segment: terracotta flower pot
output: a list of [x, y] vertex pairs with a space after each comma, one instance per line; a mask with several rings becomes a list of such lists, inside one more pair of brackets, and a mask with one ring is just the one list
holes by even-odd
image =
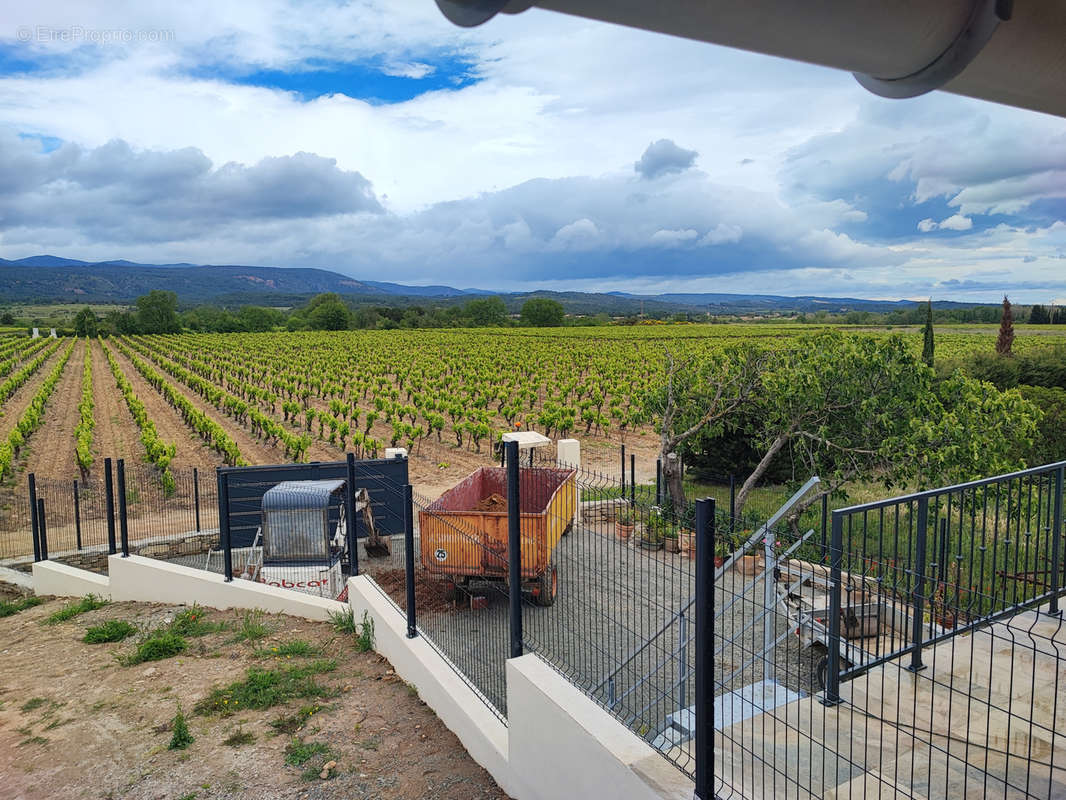
[[726, 559], [722, 556], [714, 556], [714, 563], [715, 567], [722, 567], [724, 564]]
[[684, 552], [692, 552], [695, 548], [695, 541], [694, 532], [690, 531], [681, 531], [678, 535], [678, 543], [679, 551]]
[[667, 552], [676, 553], [681, 552], [680, 538], [676, 536], [665, 538], [665, 548]]
[[735, 568], [740, 574], [747, 575], [756, 575], [762, 572], [764, 568], [764, 556], [744, 555], [735, 562]]
[[629, 524], [627, 525], [616, 521], [615, 526], [616, 537], [624, 541], [629, 539], [635, 528], [635, 524]]

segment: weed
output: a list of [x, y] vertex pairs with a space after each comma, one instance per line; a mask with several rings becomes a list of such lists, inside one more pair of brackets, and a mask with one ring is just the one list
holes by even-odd
[[65, 606], [60, 610], [55, 612], [45, 619], [45, 624], [55, 624], [69, 620], [83, 613], [95, 610], [107, 605], [108, 601], [91, 594], [89, 594], [79, 600]]
[[224, 622], [211, 622], [206, 619], [206, 612], [200, 607], [195, 605], [191, 608], [183, 611], [176, 615], [169, 627], [171, 631], [183, 637], [198, 637], [224, 630], [228, 627]]
[[255, 739], [254, 733], [244, 731], [239, 727], [237, 731], [222, 741], [224, 745], [236, 748], [242, 745], [254, 743]]
[[7, 617], [26, 609], [42, 604], [45, 601], [41, 598], [33, 596], [29, 596], [13, 602], [7, 601], [0, 601], [0, 618]]
[[322, 705], [314, 704], [301, 708], [295, 713], [269, 721], [270, 726], [274, 729], [276, 733], [291, 735], [303, 728], [311, 717], [323, 709]]
[[47, 738], [40, 736], [34, 736], [19, 743], [19, 746], [23, 746], [28, 744], [32, 744], [43, 745], [47, 744], [49, 740]]
[[25, 713], [31, 712], [41, 707], [46, 704], [47, 700], [41, 697], [33, 697], [27, 701], [21, 706], [21, 710]]
[[332, 697], [339, 693], [337, 689], [317, 683], [314, 675], [334, 671], [337, 662], [330, 660], [317, 660], [309, 664], [282, 669], [266, 670], [253, 667], [248, 670], [244, 679], [224, 687], [217, 687], [195, 706], [195, 713], [228, 715], [244, 709], [265, 710], [294, 698]]
[[136, 633], [137, 629], [134, 625], [124, 620], [110, 620], [99, 625], [91, 626], [87, 629], [82, 641], [92, 644], [119, 642]]
[[320, 653], [318, 648], [303, 640], [296, 639], [282, 643], [275, 647], [268, 649], [264, 648], [256, 651], [255, 655], [260, 658], [281, 657], [311, 657], [316, 656]]
[[258, 609], [254, 609], [243, 613], [237, 632], [232, 640], [233, 642], [252, 641], [257, 641], [266, 637], [271, 631], [270, 626], [263, 622], [264, 611]]
[[381, 744], [381, 738], [376, 733], [360, 743], [360, 745], [363, 749], [377, 751]]
[[199, 792], [193, 791], [182, 796], [179, 800], [195, 800], [197, 799]]
[[329, 620], [337, 632], [341, 633], [354, 635], [358, 634], [357, 626], [354, 619], [354, 612], [350, 607], [344, 611], [332, 611], [328, 614]]
[[290, 765], [301, 766], [316, 756], [320, 755], [324, 756], [330, 754], [330, 747], [324, 742], [306, 742], [295, 736], [285, 750], [286, 755], [285, 762]]
[[358, 652], [368, 652], [372, 650], [374, 645], [374, 624], [373, 620], [369, 618], [368, 613], [364, 610], [362, 620], [359, 624], [359, 631], [356, 637], [355, 645]]
[[126, 666], [131, 666], [145, 662], [161, 660], [172, 657], [186, 650], [187, 644], [184, 638], [172, 631], [163, 629], [153, 632], [140, 642], [133, 653], [119, 661]]
[[177, 713], [171, 722], [172, 734], [168, 749], [173, 750], [177, 749], [184, 750], [195, 740], [189, 730], [183, 713], [179, 707]]

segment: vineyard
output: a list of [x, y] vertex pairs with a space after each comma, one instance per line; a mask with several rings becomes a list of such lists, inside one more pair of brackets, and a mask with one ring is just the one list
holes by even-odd
[[[347, 450], [363, 457], [380, 457], [386, 447], [405, 447], [412, 455], [412, 478], [424, 489], [444, 488], [476, 466], [494, 458], [494, 441], [504, 430], [535, 429], [553, 438], [574, 437], [582, 440], [585, 452], [613, 468], [622, 442], [645, 464], [653, 463], [658, 444], [644, 401], [664, 380], [664, 353], [696, 362], [730, 343], [750, 340], [772, 349], [782, 340], [812, 330], [810, 325], [665, 325], [597, 328], [194, 334], [90, 340], [32, 339], [9, 333], [0, 336], [0, 476], [11, 487], [27, 472], [63, 480], [88, 474], [104, 456], [152, 464], [165, 491], [173, 487], [172, 468], [337, 459]], [[937, 332], [938, 359], [993, 349], [994, 328]], [[1041, 331], [1019, 330], [1016, 352], [1053, 346], [1064, 339]], [[869, 329], [864, 336], [902, 334], [917, 355], [922, 347], [920, 331]]]

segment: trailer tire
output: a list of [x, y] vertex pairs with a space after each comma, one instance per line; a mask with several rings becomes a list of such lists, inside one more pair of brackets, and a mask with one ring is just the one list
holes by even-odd
[[543, 607], [549, 607], [554, 604], [558, 590], [558, 578], [557, 569], [554, 564], [549, 563], [545, 570], [537, 579], [536, 590], [534, 598], [536, 605]]

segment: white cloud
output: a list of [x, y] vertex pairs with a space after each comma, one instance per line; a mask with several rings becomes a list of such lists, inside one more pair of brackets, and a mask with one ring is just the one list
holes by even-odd
[[938, 225], [939, 229], [961, 231], [970, 230], [973, 226], [973, 220], [970, 218], [957, 214], [949, 217], [941, 221]]
[[675, 247], [690, 243], [699, 238], [699, 233], [695, 230], [691, 229], [679, 230], [669, 230], [661, 229], [654, 232], [650, 238], [650, 242], [654, 245], [669, 247]]
[[919, 231], [925, 233], [930, 232], [936, 229], [938, 225], [932, 218], [926, 218], [918, 222], [917, 227]]
[[724, 223], [719, 223], [713, 230], [709, 231], [700, 241], [700, 245], [715, 245], [739, 242], [743, 235], [743, 229], [737, 225], [728, 225]]

